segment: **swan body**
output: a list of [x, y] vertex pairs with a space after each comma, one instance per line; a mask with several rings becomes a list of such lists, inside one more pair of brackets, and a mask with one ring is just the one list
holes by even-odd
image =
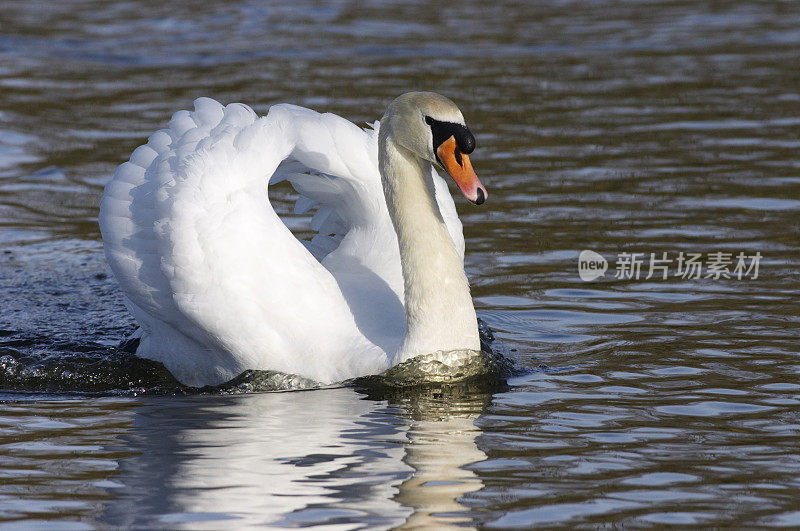
[[[263, 118], [243, 104], [222, 105], [208, 98], [196, 99], [193, 112], [180, 111], [122, 164], [106, 187], [101, 203], [100, 224], [106, 255], [139, 327], [137, 355], [162, 362], [181, 383], [195, 386], [220, 384], [251, 368], [299, 375], [326, 384], [384, 371], [418, 354], [465, 349], [480, 350], [476, 317], [463, 267], [464, 242], [461, 225], [446, 183], [432, 167], [443, 163], [470, 200], [481, 202], [487, 194], [469, 165], [470, 137], [460, 112], [450, 100], [433, 93], [408, 93], [392, 102], [381, 122], [365, 131], [343, 118], [291, 105], [274, 105]], [[294, 212], [301, 213], [318, 206], [310, 225], [318, 234], [308, 242], [296, 239], [269, 203], [268, 186], [287, 179], [299, 194]], [[452, 130], [453, 134], [436, 149], [435, 141]]]

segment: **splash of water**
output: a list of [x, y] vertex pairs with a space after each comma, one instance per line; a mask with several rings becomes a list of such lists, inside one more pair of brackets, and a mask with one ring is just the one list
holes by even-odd
[[[49, 342], [43, 338], [12, 339], [0, 342], [0, 389], [17, 393], [71, 393], [83, 395], [112, 394], [196, 394], [203, 393], [226, 394], [313, 389], [325, 386], [315, 381], [298, 375], [269, 371], [248, 370], [230, 381], [218, 386], [198, 388], [185, 386], [176, 380], [162, 364], [135, 356], [125, 341], [117, 348], [91, 343], [67, 342]], [[434, 384], [452, 384], [473, 379], [497, 379], [508, 375], [513, 368], [511, 361], [503, 353], [503, 345], [497, 341], [486, 324], [479, 320], [482, 347], [480, 351], [471, 350], [441, 351], [415, 357], [400, 364], [379, 375], [359, 378], [338, 384], [371, 388], [376, 387], [398, 388]]]

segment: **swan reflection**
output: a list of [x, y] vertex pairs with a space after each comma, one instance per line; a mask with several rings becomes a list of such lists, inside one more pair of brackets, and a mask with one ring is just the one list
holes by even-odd
[[219, 396], [146, 398], [135, 411], [130, 431], [121, 436], [121, 447], [138, 455], [120, 460], [120, 474], [113, 480], [124, 485], [109, 502], [101, 521], [114, 526], [224, 527], [329, 525], [339, 527], [438, 527], [469, 522], [458, 497], [481, 488], [480, 479], [462, 466], [487, 458], [474, 444], [478, 430], [472, 422], [482, 411], [488, 397], [457, 400], [428, 393], [383, 400], [375, 396], [366, 397], [351, 388], [318, 391]]
[[405, 523], [404, 528], [441, 528], [448, 525], [462, 525], [471, 521], [465, 514], [465, 509], [458, 501], [461, 496], [482, 488], [482, 483], [473, 472], [460, 468], [465, 465], [486, 459], [486, 455], [476, 447], [475, 440], [480, 431], [473, 423], [480, 413], [465, 407], [450, 409], [429, 400], [425, 415], [412, 421], [406, 434], [409, 440], [404, 461], [413, 469], [413, 473], [400, 485], [395, 500], [403, 505], [415, 509]]

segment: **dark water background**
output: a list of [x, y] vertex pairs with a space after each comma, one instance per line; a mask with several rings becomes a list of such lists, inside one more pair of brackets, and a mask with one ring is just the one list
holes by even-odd
[[[305, 526], [323, 524], [344, 528], [459, 525], [489, 527], [631, 525], [800, 525], [800, 318], [798, 314], [800, 218], [800, 4], [786, 1], [510, 2], [131, 2], [3, 0], [0, 4], [0, 368], [6, 391], [0, 392], [0, 523], [56, 528]], [[248, 103], [261, 114], [276, 102], [293, 102], [362, 122], [375, 120], [398, 93], [419, 88], [442, 92], [458, 102], [479, 142], [473, 161], [491, 196], [481, 209], [457, 200], [467, 240], [467, 265], [477, 309], [527, 371], [501, 388], [484, 386], [402, 393], [367, 393], [349, 388], [307, 392], [192, 396], [134, 396], [154, 389], [153, 380], [107, 358], [111, 348], [133, 327], [103, 259], [96, 218], [103, 184], [137, 145], [198, 96]], [[758, 279], [682, 279], [671, 268], [669, 279], [614, 279], [614, 265], [620, 252], [681, 252], [762, 254]], [[612, 262], [604, 278], [587, 284], [577, 276], [578, 252], [596, 250]], [[275, 189], [272, 201], [282, 213], [291, 211], [289, 189]], [[126, 394], [78, 395], [73, 391], [116, 387]], [[291, 220], [301, 230], [306, 217]]]

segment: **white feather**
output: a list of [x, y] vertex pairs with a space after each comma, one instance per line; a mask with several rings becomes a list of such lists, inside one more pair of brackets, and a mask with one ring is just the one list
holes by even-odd
[[[127, 303], [141, 327], [140, 355], [163, 362], [180, 381], [192, 385], [218, 384], [248, 369], [267, 369], [297, 374], [326, 383], [386, 370], [404, 338], [403, 283], [397, 239], [385, 203], [377, 161], [378, 124], [366, 132], [343, 118], [290, 105], [275, 105], [263, 119], [242, 103], [223, 106], [209, 98], [199, 98], [193, 112], [175, 112], [167, 129], [152, 134], [147, 145], [138, 147], [106, 187], [101, 206], [100, 222], [107, 258], [127, 298]], [[311, 226], [318, 234], [309, 242], [299, 242], [281, 221], [269, 203], [267, 187], [286, 178], [300, 195], [294, 210], [300, 214], [319, 204]], [[436, 200], [457, 249], [463, 258], [463, 238], [453, 202], [442, 179], [434, 172]]]

